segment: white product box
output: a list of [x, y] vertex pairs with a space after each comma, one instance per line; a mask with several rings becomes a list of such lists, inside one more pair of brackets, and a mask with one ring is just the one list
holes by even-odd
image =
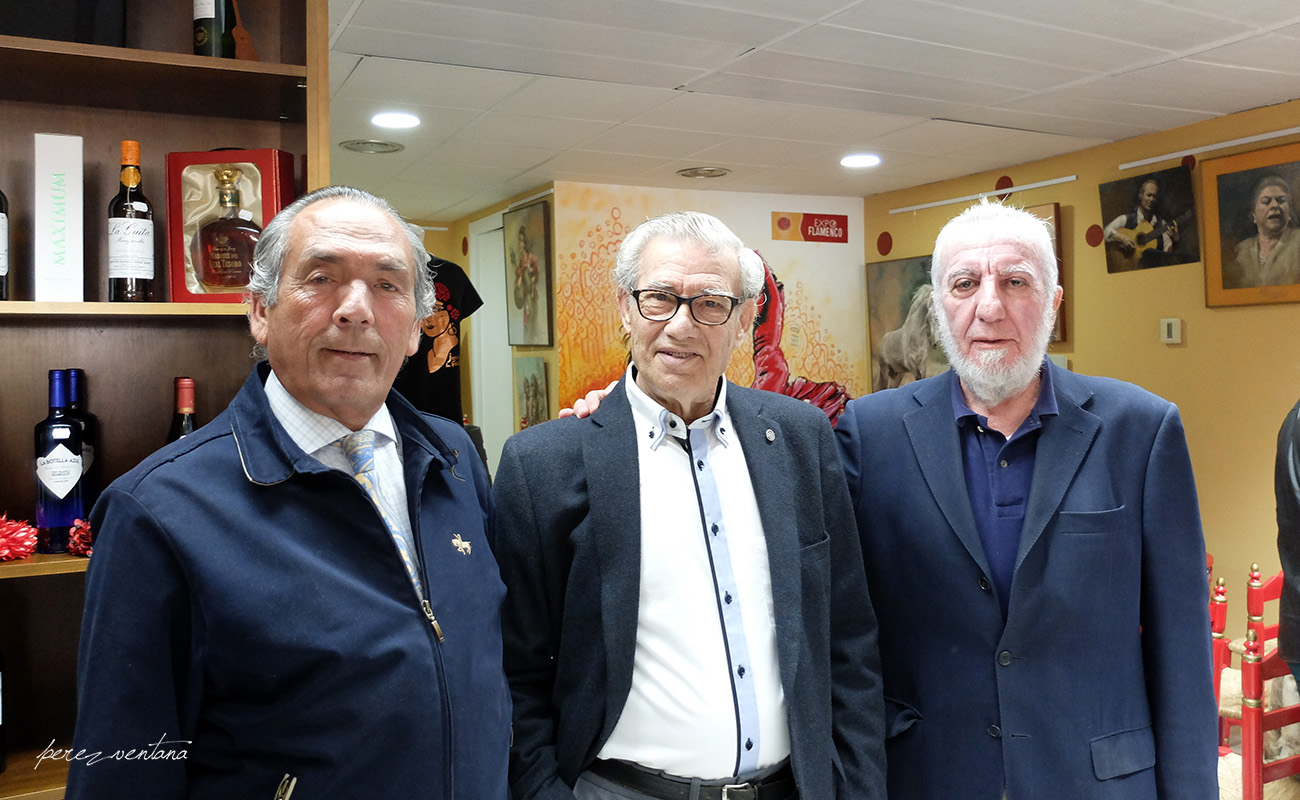
[[84, 301], [83, 143], [82, 136], [36, 133], [35, 138], [33, 220], [34, 280], [34, 301]]

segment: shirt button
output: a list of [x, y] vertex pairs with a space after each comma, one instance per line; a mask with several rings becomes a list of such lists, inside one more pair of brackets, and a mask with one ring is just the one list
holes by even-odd
[[704, 466], [704, 464], [702, 460], [698, 460], [697, 463], [697, 469], [702, 470]]
[[991, 590], [991, 585], [989, 581], [986, 577], [981, 576], [979, 579], [978, 584], [981, 589], [986, 592]]
[[671, 428], [675, 428], [678, 426], [677, 425], [676, 421], [669, 420], [669, 427]]
[[711, 526], [711, 532], [715, 534], [717, 534], [719, 530], [719, 526], [715, 523], [714, 522]]
[[1008, 666], [1012, 663], [1013, 657], [1010, 651], [1003, 650], [998, 657], [998, 663], [1002, 666]]
[[753, 744], [752, 739], [747, 739], [745, 745], [745, 749], [748, 751], [753, 749]]
[[729, 592], [724, 594], [724, 602], [729, 605], [732, 601], [732, 597]]
[[738, 676], [742, 678], [744, 677], [746, 671], [742, 664], [738, 669]]
[[1004, 468], [1008, 467], [1008, 461], [1004, 459], [999, 462], [1001, 467]]
[[1002, 733], [998, 725], [991, 725], [987, 728], [987, 732], [992, 738], [999, 739], [1001, 738]]

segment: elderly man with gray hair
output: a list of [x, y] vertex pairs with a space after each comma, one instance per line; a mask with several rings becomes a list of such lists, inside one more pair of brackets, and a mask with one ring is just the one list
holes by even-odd
[[224, 798], [373, 797], [505, 800], [510, 704], [501, 658], [499, 610], [504, 591], [489, 543], [492, 506], [485, 469], [460, 425], [420, 413], [389, 388], [404, 359], [414, 352], [434, 295], [421, 243], [386, 201], [355, 188], [328, 187], [302, 197], [273, 218], [258, 241], [250, 290], [250, 330], [264, 356], [229, 406], [206, 426], [152, 455], [107, 488], [90, 517], [98, 536], [89, 570], [78, 674], [79, 715], [73, 746], [77, 754], [152, 753], [156, 755], [72, 759], [68, 798]]
[[884, 799], [883, 713], [875, 626], [845, 482], [825, 413], [788, 397], [734, 386], [723, 375], [735, 347], [749, 335], [763, 278], [762, 265], [717, 218], [687, 211], [648, 220], [626, 236], [614, 266], [619, 311], [632, 353], [629, 370], [595, 413], [527, 428], [507, 441], [497, 478], [497, 552], [508, 591], [503, 617], [507, 669], [515, 706], [510, 785], [517, 800], [635, 798]]

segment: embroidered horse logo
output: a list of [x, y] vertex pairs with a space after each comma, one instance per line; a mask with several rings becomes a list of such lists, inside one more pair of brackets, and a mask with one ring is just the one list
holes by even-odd
[[471, 544], [469, 541], [462, 539], [461, 534], [455, 534], [452, 540], [452, 543], [459, 552], [464, 555], [467, 555], [471, 554]]

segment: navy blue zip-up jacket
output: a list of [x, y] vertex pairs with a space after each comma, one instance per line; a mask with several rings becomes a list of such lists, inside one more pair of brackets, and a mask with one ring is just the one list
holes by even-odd
[[418, 412], [394, 392], [386, 400], [402, 440], [408, 496], [429, 608], [423, 609], [377, 510], [357, 482], [302, 452], [273, 418], [263, 388], [268, 367], [261, 363], [225, 411], [195, 433], [153, 454], [109, 487], [91, 514], [97, 541], [89, 569], [78, 673], [79, 714], [69, 777], [68, 798], [272, 798], [293, 782], [293, 798], [436, 798], [440, 800], [505, 800], [511, 704], [502, 666], [499, 612], [504, 590], [490, 546], [492, 503], [485, 469], [460, 425]]

